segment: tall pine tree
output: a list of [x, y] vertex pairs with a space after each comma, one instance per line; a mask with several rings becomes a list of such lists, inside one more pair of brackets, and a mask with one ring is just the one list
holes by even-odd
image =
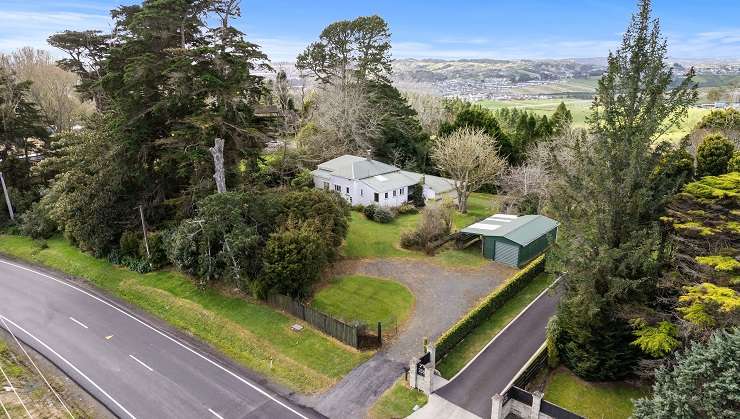
[[588, 379], [618, 379], [630, 373], [638, 355], [630, 342], [635, 340], [628, 322], [632, 306], [651, 299], [663, 260], [662, 243], [657, 221], [666, 200], [675, 188], [656, 183], [674, 181], [666, 178], [649, 180], [660, 158], [653, 145], [666, 130], [681, 120], [697, 96], [693, 69], [689, 71], [676, 87], [670, 88], [674, 78], [670, 67], [666, 65], [667, 43], [661, 36], [658, 20], [652, 18], [650, 0], [642, 0], [626, 31], [620, 48], [608, 57], [608, 70], [600, 80], [589, 118], [590, 136], [572, 144], [567, 162], [554, 159], [556, 181], [552, 205], [555, 217], [563, 223], [562, 233], [553, 258], [557, 269], [565, 273], [566, 293], [557, 312], [561, 332], [557, 339], [560, 353], [565, 363], [579, 375]]

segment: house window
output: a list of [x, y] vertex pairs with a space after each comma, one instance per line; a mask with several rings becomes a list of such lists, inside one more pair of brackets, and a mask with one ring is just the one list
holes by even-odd
[[402, 196], [404, 193], [404, 188], [400, 188], [400, 189], [399, 191]]
[[339, 185], [335, 185], [335, 191], [340, 192], [341, 192], [341, 186]]
[[385, 199], [388, 199], [388, 192], [386, 192], [385, 195]]
[[395, 198], [396, 194], [396, 190], [393, 190], [393, 195]]
[[325, 190], [329, 190], [329, 183], [327, 182], [323, 182], [323, 187]]
[[364, 191], [365, 190], [361, 189], [360, 194], [362, 196], [364, 196]]
[[346, 193], [349, 194], [350, 190], [349, 192], [349, 187], [346, 187]]
[[379, 202], [379, 193], [374, 193], [374, 200], [375, 202]]

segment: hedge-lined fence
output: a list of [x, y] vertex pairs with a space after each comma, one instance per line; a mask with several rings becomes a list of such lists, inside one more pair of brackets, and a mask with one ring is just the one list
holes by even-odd
[[534, 260], [524, 268], [512, 277], [501, 287], [495, 290], [484, 299], [479, 305], [474, 308], [437, 339], [436, 344], [436, 355], [437, 359], [441, 359], [456, 345], [484, 321], [489, 318], [492, 314], [524, 287], [528, 285], [535, 277], [544, 271], [545, 265], [545, 255], [543, 254]]

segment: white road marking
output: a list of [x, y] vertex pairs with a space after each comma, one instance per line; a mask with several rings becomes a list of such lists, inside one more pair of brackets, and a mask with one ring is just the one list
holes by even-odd
[[130, 354], [129, 356], [137, 362], [146, 368], [150, 371], [153, 372], [154, 370], [146, 364], [137, 358], [135, 356]]
[[[21, 404], [29, 418], [33, 419], [25, 404], [19, 395], [6, 374], [1, 365], [0, 367], [0, 371], [8, 384], [8, 385], [15, 395]], [[5, 410], [4, 405], [3, 408]]]
[[76, 323], [86, 329], [88, 329], [88, 326], [87, 326], [81, 322], [72, 317], [69, 317], [70, 320]]
[[235, 378], [276, 403], [303, 419], [310, 419], [307, 417], [255, 385], [246, 380], [240, 376], [184, 344], [178, 340], [163, 332], [117, 306], [78, 287], [71, 284], [48, 275], [23, 266], [2, 260], [0, 260], [1, 263], [15, 267], [41, 276], [52, 280], [58, 283], [76, 290], [110, 307], [162, 336], [204, 360]]
[[74, 416], [59, 395], [50, 384], [44, 375], [36, 364], [25, 349], [21, 344], [16, 336], [10, 329], [7, 325], [4, 319], [0, 318], [4, 327], [11, 335], [18, 346], [23, 352], [46, 384], [49, 389], [54, 395], [60, 403], [71, 418], [74, 419], [76, 418]]
[[91, 384], [99, 391], [116, 405], [132, 419], [136, 419], [137, 418], [126, 409], [117, 401], [91, 379], [65, 358], [45, 343], [20, 326], [1, 314], [0, 317], [33, 339], [41, 345], [60, 359]]
[[224, 419], [223, 417], [211, 409], [210, 408], [208, 409], [210, 413], [211, 413], [215, 416], [220, 419]]

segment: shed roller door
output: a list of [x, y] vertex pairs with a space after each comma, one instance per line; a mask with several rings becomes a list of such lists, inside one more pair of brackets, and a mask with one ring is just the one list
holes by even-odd
[[519, 250], [518, 246], [511, 244], [499, 241], [497, 241], [495, 248], [495, 260], [513, 267], [518, 267], [518, 254]]

